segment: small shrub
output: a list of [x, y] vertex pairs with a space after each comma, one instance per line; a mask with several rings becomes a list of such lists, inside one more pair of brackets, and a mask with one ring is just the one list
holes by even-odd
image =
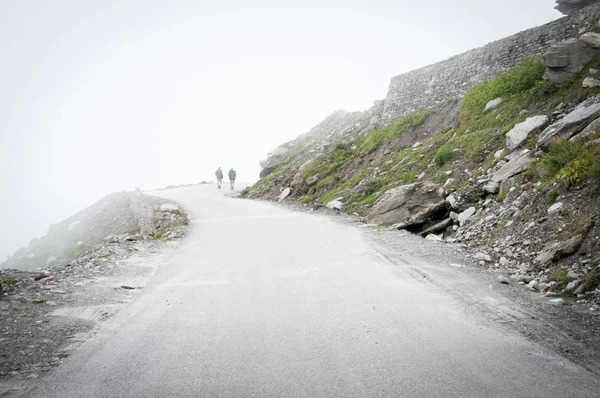
[[592, 25], [591, 32], [597, 33], [600, 33], [600, 25], [594, 25], [593, 27]]
[[556, 269], [550, 272], [550, 280], [556, 282], [559, 287], [560, 288], [564, 288], [570, 281], [570, 279], [568, 275], [568, 270], [562, 269]]
[[556, 201], [558, 197], [558, 193], [553, 189], [552, 189], [547, 192], [546, 197], [549, 204], [554, 204]]
[[158, 229], [155, 233], [153, 237], [157, 240], [160, 240], [166, 232], [166, 230], [162, 229]]
[[600, 176], [600, 146], [587, 146], [580, 142], [574, 142], [563, 140], [555, 140], [549, 147], [548, 152], [543, 154], [536, 164], [543, 178], [550, 179], [554, 178], [560, 181], [567, 187], [577, 184], [584, 178], [589, 177], [596, 177]]
[[501, 192], [497, 195], [496, 200], [497, 202], [501, 203], [505, 200], [508, 195], [510, 191], [508, 189]]
[[443, 146], [445, 147], [440, 148], [436, 154], [434, 159], [434, 163], [438, 166], [442, 166], [443, 165], [449, 161], [455, 156], [455, 152], [453, 148], [447, 146]]
[[599, 287], [600, 285], [600, 271], [596, 270], [598, 271], [593, 271], [589, 273], [584, 277], [582, 279], [581, 284], [583, 287], [583, 291], [586, 292], [592, 291]]
[[337, 151], [341, 151], [345, 149], [345, 144], [341, 142], [339, 142], [334, 145], [334, 150]]

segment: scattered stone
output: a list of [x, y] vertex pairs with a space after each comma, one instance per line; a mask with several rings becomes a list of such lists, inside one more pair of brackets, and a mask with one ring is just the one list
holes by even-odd
[[474, 258], [479, 261], [490, 262], [492, 261], [492, 259], [490, 255], [483, 253], [479, 252], [474, 255]]
[[510, 261], [504, 257], [501, 257], [499, 261], [500, 265], [505, 266], [511, 263], [510, 262]]
[[490, 101], [486, 104], [485, 109], [487, 111], [495, 108], [501, 104], [502, 100], [502, 98], [497, 98]]
[[536, 279], [532, 280], [527, 284], [528, 289], [534, 291], [538, 290], [539, 281], [535, 280]]
[[567, 291], [571, 291], [576, 289], [579, 285], [579, 281], [577, 280], [576, 280], [568, 283], [565, 289]]
[[466, 210], [458, 215], [457, 220], [458, 221], [460, 226], [463, 226], [476, 212], [476, 208], [474, 207], [470, 207], [470, 208]]
[[484, 186], [484, 191], [491, 194], [495, 194], [499, 192], [500, 190], [500, 183], [492, 181], [488, 181]]
[[278, 198], [278, 201], [281, 202], [287, 198], [291, 193], [291, 188], [287, 187], [289, 188], [285, 188], [281, 193]]
[[498, 282], [502, 284], [510, 284], [510, 279], [505, 276], [501, 275], [500, 274], [497, 278]]
[[593, 88], [600, 87], [600, 79], [593, 77], [586, 77], [583, 81], [582, 83], [582, 87], [585, 88]]
[[558, 202], [554, 204], [549, 208], [548, 208], [547, 212], [549, 215], [557, 212], [563, 207], [563, 203], [562, 202]]
[[541, 134], [538, 139], [537, 145], [539, 148], [546, 149], [554, 137], [565, 139], [569, 139], [577, 134], [592, 121], [600, 117], [600, 103], [589, 105], [582, 104], [577, 107], [570, 113], [562, 119], [546, 128]]
[[326, 204], [326, 207], [333, 210], [340, 211], [340, 212], [344, 210], [345, 208], [344, 204], [338, 199], [331, 201]]
[[436, 241], [440, 242], [444, 240], [440, 237], [436, 235], [432, 234], [428, 234], [425, 238], [427, 240]]
[[318, 174], [307, 178], [306, 181], [306, 182], [310, 187], [310, 185], [314, 185], [319, 179], [319, 178]]
[[179, 214], [180, 212], [180, 210], [178, 206], [171, 204], [165, 203], [160, 206], [160, 211], [163, 212], [167, 212]]
[[555, 242], [548, 246], [535, 260], [535, 262], [542, 265], [555, 260], [568, 256], [577, 252], [583, 241], [583, 236], [584, 235], [580, 234], [566, 241], [562, 242]]
[[506, 145], [509, 151], [512, 151], [519, 147], [532, 133], [539, 131], [547, 126], [549, 122], [549, 118], [544, 115], [527, 118], [524, 122], [516, 124], [513, 129], [506, 134]]
[[500, 183], [508, 178], [512, 177], [522, 172], [528, 168], [530, 164], [533, 159], [533, 155], [530, 150], [525, 149], [519, 153], [519, 155], [511, 160], [494, 173], [491, 179], [492, 182]]

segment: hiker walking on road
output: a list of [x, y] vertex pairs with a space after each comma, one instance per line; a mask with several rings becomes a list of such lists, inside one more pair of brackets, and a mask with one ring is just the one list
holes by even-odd
[[221, 189], [221, 186], [223, 178], [223, 173], [221, 167], [218, 167], [218, 168], [215, 173], [216, 179], [217, 177], [218, 189]]
[[232, 168], [231, 168], [228, 173], [228, 175], [230, 182], [230, 186], [231, 190], [234, 190], [234, 186], [236, 175], [236, 171]]

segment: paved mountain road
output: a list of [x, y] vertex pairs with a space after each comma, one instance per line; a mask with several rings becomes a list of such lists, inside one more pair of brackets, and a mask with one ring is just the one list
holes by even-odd
[[359, 229], [334, 222], [325, 217], [292, 212], [271, 204], [227, 198], [212, 185], [154, 192], [159, 196], [175, 200], [195, 217], [187, 237], [134, 301], [113, 318], [105, 322], [98, 337], [88, 341], [29, 395], [35, 397], [200, 397], [296, 396], [487, 397], [597, 397], [600, 384], [595, 376], [505, 328], [496, 327], [434, 285], [419, 283], [411, 273], [389, 262], [367, 243]]

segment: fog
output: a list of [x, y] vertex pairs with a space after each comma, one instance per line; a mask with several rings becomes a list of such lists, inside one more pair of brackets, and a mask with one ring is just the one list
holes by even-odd
[[363, 110], [385, 97], [390, 77], [442, 59], [560, 17], [552, 0], [472, 0], [407, 2], [376, 0], [263, 1], [53, 0], [0, 0], [0, 90], [0, 187], [0, 209], [3, 225], [0, 254], [10, 253], [46, 232], [49, 224], [58, 222], [111, 192], [212, 180], [216, 167], [236, 168], [239, 181], [256, 181], [260, 168], [258, 164], [268, 151], [306, 131], [336, 109]]

